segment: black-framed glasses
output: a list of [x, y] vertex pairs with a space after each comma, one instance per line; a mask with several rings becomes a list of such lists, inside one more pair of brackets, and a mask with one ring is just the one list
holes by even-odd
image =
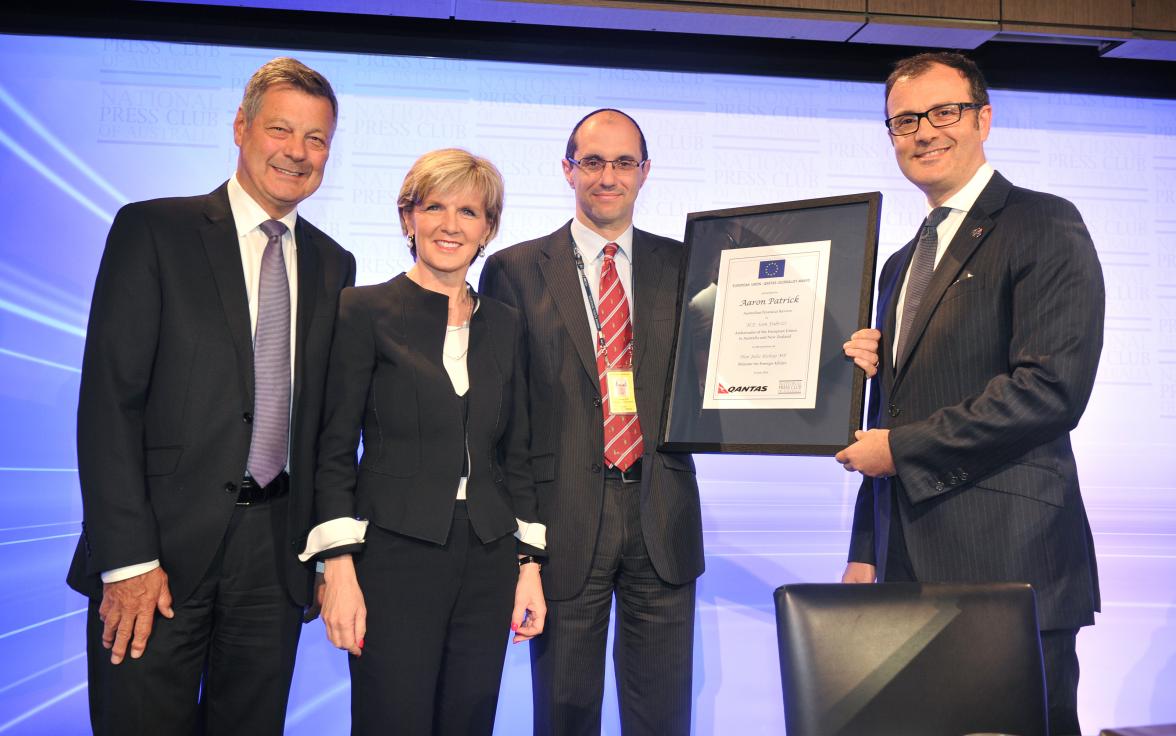
[[633, 173], [643, 166], [647, 159], [639, 161], [631, 158], [622, 158], [614, 160], [607, 160], [597, 156], [587, 156], [579, 160], [569, 157], [565, 159], [587, 173], [596, 174], [603, 172], [606, 166], [611, 164], [615, 172], [625, 174]]
[[884, 122], [891, 135], [903, 136], [915, 133], [918, 129], [921, 119], [926, 118], [933, 127], [939, 128], [952, 125], [960, 121], [965, 110], [980, 110], [984, 105], [979, 103], [969, 102], [959, 102], [940, 105], [921, 113], [904, 113], [888, 118]]

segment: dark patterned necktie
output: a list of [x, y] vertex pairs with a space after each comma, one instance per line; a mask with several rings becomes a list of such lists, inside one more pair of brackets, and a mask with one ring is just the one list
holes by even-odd
[[258, 294], [258, 312], [254, 343], [254, 394], [253, 431], [247, 466], [249, 474], [259, 486], [267, 486], [286, 466], [288, 450], [290, 398], [290, 321], [291, 309], [288, 277], [284, 260], [281, 239], [288, 228], [281, 221], [267, 220], [259, 226], [269, 238], [262, 258]]
[[922, 300], [933, 274], [938, 243], [937, 227], [950, 213], [951, 209], [947, 207], [940, 207], [932, 210], [924, 221], [917, 243], [907, 283], [900, 334], [895, 358], [896, 363], [903, 358], [910, 339], [914, 320]]
[[606, 349], [597, 351], [597, 365], [602, 397], [605, 447], [604, 456], [607, 463], [625, 472], [643, 454], [643, 437], [637, 414], [613, 415], [610, 409], [606, 371], [611, 368], [631, 369], [633, 361], [632, 328], [629, 306], [616, 269], [615, 258], [618, 247], [614, 242], [605, 245], [598, 292], [599, 296], [598, 317]]

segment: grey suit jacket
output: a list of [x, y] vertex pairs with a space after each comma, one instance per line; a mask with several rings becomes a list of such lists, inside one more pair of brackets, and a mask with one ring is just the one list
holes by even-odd
[[[119, 210], [110, 231], [94, 289], [82, 368], [78, 415], [78, 464], [83, 504], [83, 528], [67, 581], [77, 591], [95, 598], [102, 596], [101, 572], [159, 558], [177, 604], [183, 602], [197, 586], [225, 534], [244, 472], [252, 433], [253, 385], [252, 335], [239, 243], [225, 185], [207, 195], [132, 203]], [[355, 261], [352, 255], [300, 217], [295, 228], [298, 264], [298, 302], [290, 447], [291, 489], [284, 539], [283, 580], [293, 601], [307, 603], [311, 572], [295, 557], [312, 519], [314, 461], [326, 370], [339, 292], [355, 280]]]
[[[1069, 432], [1078, 422], [1090, 396], [1102, 347], [1104, 296], [1102, 273], [1094, 247], [1077, 209], [1065, 199], [1012, 186], [998, 172], [984, 189], [939, 263], [913, 323], [907, 351], [895, 364], [890, 338], [884, 339], [881, 369], [872, 386], [869, 419], [871, 427], [889, 428], [897, 475], [890, 479], [864, 480], [858, 495], [849, 560], [873, 563], [884, 578], [890, 515], [897, 512], [916, 576], [922, 581], [967, 582], [1009, 581], [1030, 582], [1036, 591], [1041, 629], [1072, 628], [1092, 623], [1100, 604], [1093, 542], [1081, 496]], [[878, 323], [885, 336], [893, 335], [898, 295], [915, 246], [913, 240], [886, 262], [879, 283]], [[891, 483], [896, 485], [897, 510], [891, 508]]]
[[[552, 234], [499, 251], [488, 258], [482, 273], [480, 291], [517, 308], [523, 319], [528, 345], [528, 379], [531, 420], [531, 460], [540, 515], [548, 529], [548, 562], [543, 569], [545, 595], [554, 601], [574, 597], [582, 588], [589, 570], [600, 523], [604, 488], [602, 408], [592, 335], [585, 312], [581, 282], [574, 262], [570, 222]], [[683, 253], [682, 243], [635, 229], [633, 241], [633, 313], [637, 402], [644, 440], [641, 516], [643, 537], [656, 572], [667, 584], [682, 584], [696, 579], [704, 569], [700, 505], [693, 461], [689, 455], [656, 452], [675, 320], [676, 298]]]

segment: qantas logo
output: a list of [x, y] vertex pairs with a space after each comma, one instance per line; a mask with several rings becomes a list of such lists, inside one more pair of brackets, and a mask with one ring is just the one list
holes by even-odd
[[717, 394], [723, 394], [749, 392], [766, 392], [768, 389], [766, 385], [749, 385], [727, 386], [717, 383]]

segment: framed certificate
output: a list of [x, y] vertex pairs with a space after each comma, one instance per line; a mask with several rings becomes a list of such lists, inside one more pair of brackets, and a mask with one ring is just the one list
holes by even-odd
[[860, 429], [865, 389], [865, 374], [843, 355], [842, 345], [855, 330], [870, 324], [882, 194], [870, 193], [688, 214], [685, 262], [679, 284], [678, 321], [659, 449], [676, 452], [832, 455], [853, 441], [853, 431]]

